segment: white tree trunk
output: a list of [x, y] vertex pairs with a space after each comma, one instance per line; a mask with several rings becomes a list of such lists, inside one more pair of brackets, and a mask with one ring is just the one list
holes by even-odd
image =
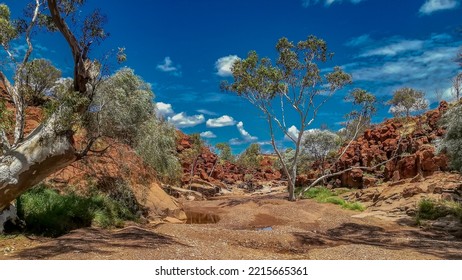
[[57, 171], [63, 168], [76, 160], [76, 156], [71, 133], [65, 132], [60, 129], [58, 113], [50, 118], [47, 122], [37, 128], [19, 145], [0, 157], [0, 212], [7, 207], [21, 194], [47, 177]]

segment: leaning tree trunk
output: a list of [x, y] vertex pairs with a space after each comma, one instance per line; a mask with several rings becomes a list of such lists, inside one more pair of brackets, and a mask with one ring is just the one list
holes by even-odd
[[37, 128], [19, 145], [0, 157], [0, 212], [5, 208], [9, 206], [11, 202], [28, 189], [41, 181], [55, 172], [67, 166], [71, 163], [76, 160], [75, 150], [73, 144], [72, 133], [59, 129], [59, 114], [55, 114], [45, 123]]
[[[66, 117], [66, 112], [59, 110], [50, 119], [37, 128], [25, 139], [20, 139], [14, 143], [12, 148], [0, 156], [0, 212], [21, 194], [50, 175], [74, 162], [77, 158], [72, 137], [72, 132], [61, 125]], [[79, 93], [84, 97], [91, 99], [87, 90], [87, 84], [92, 78], [96, 77], [93, 71], [92, 62], [87, 58], [89, 45], [84, 47], [80, 45], [78, 40], [66, 23], [60, 11], [59, 0], [47, 0], [51, 19], [57, 28], [66, 40], [72, 52], [74, 60], [74, 91]], [[77, 108], [70, 108], [72, 112], [83, 114], [87, 109], [84, 105]], [[37, 16], [39, 4], [37, 0], [37, 7], [35, 11], [33, 23]], [[26, 60], [32, 49], [28, 40], [29, 48]], [[24, 100], [14, 100], [16, 106]], [[6, 81], [5, 77], [0, 77], [1, 79]], [[67, 112], [68, 117], [71, 112]], [[27, 34], [30, 35], [30, 29]]]

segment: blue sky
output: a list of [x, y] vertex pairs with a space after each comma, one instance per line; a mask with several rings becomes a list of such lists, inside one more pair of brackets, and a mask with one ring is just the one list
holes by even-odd
[[[218, 83], [229, 76], [229, 67], [235, 59], [244, 58], [251, 49], [264, 56], [275, 58], [275, 42], [284, 36], [293, 41], [300, 41], [312, 34], [324, 39], [335, 54], [333, 62], [325, 67], [339, 65], [353, 75], [354, 85], [337, 93], [323, 108], [312, 129], [326, 123], [333, 130], [339, 129], [343, 116], [351, 110], [350, 104], [343, 102], [343, 96], [352, 88], [361, 87], [386, 100], [398, 87], [409, 86], [425, 91], [430, 102], [435, 102], [434, 90], [443, 90], [449, 98], [450, 79], [461, 69], [453, 60], [462, 43], [462, 36], [455, 31], [462, 26], [462, 0], [275, 0], [271, 1], [253, 0], [175, 0], [167, 1], [153, 0], [113, 1], [100, 1], [88, 0], [88, 8], [100, 8], [108, 17], [106, 28], [111, 35], [102, 45], [94, 50], [93, 57], [102, 57], [107, 50], [125, 47], [128, 58], [125, 66], [132, 68], [146, 81], [152, 84], [159, 110], [171, 122], [187, 133], [200, 133], [212, 145], [221, 142], [229, 142], [237, 153], [254, 141], [261, 143], [265, 151], [270, 151], [268, 130], [260, 112], [244, 100], [229, 93], [220, 92]], [[34, 56], [50, 58], [66, 75], [71, 76], [72, 58], [63, 38], [57, 35], [37, 34], [34, 40], [37, 51]], [[5, 2], [10, 6], [14, 16], [19, 16], [28, 0], [10, 0]], [[389, 116], [387, 106], [382, 106], [374, 121], [378, 122]], [[15, 46], [20, 48], [24, 42], [18, 41]], [[283, 136], [279, 133], [278, 137], [283, 144]]]

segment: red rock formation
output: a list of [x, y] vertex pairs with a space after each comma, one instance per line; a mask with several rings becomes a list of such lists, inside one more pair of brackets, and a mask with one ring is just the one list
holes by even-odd
[[[385, 180], [391, 180], [395, 181], [414, 177], [418, 174], [425, 176], [432, 175], [435, 171], [446, 170], [448, 166], [448, 159], [445, 154], [438, 155], [432, 143], [437, 139], [444, 135], [444, 129], [438, 126], [438, 122], [448, 107], [448, 103], [443, 101], [436, 110], [429, 111], [421, 116], [413, 117], [404, 123], [394, 119], [385, 121], [384, 123], [371, 129], [366, 130], [362, 136], [352, 143], [341, 158], [332, 169], [334, 173], [354, 166], [373, 167], [380, 163], [387, 162], [383, 167], [379, 166], [371, 171], [383, 176]], [[340, 175], [341, 185], [345, 187], [358, 187], [370, 185], [369, 180], [364, 181], [359, 171], [351, 171]]]
[[[260, 167], [255, 170], [246, 169], [230, 162], [219, 162], [218, 156], [212, 152], [208, 147], [204, 147], [198, 157], [194, 159], [186, 155], [193, 146], [191, 138], [188, 136], [178, 131], [179, 137], [177, 148], [183, 169], [182, 183], [185, 185], [190, 183], [192, 179], [197, 178], [201, 179], [207, 182], [215, 183], [220, 182], [227, 184], [234, 184], [240, 181], [243, 181], [249, 178], [254, 181], [266, 181], [279, 180], [282, 176], [280, 172], [273, 167], [274, 159], [268, 156], [264, 156], [260, 162]], [[245, 174], [252, 175], [245, 179]], [[194, 165], [194, 172], [191, 171]]]

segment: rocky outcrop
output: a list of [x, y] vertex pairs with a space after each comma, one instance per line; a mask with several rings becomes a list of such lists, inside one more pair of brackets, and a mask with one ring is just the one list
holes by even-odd
[[203, 147], [200, 154], [196, 157], [187, 156], [193, 147], [192, 139], [189, 136], [179, 132], [179, 137], [177, 149], [183, 170], [183, 175], [181, 179], [183, 185], [189, 185], [193, 181], [198, 179], [219, 185], [223, 184], [230, 185], [238, 184], [245, 181], [267, 181], [280, 180], [282, 176], [280, 172], [274, 168], [274, 164], [275, 159], [265, 155], [259, 163], [259, 167], [255, 170], [247, 169], [230, 162], [220, 162], [218, 156], [212, 152], [208, 147]]
[[[438, 125], [443, 114], [448, 108], [448, 103], [443, 101], [436, 110], [429, 111], [423, 115], [406, 120], [387, 120], [382, 124], [368, 130], [350, 145], [338, 162], [333, 166], [332, 171], [336, 172], [353, 167], [369, 167], [368, 173], [372, 173], [373, 177], [380, 178], [386, 181], [398, 181], [403, 179], [412, 178], [418, 175], [428, 176], [437, 171], [448, 170], [448, 158], [443, 154], [438, 154], [435, 147], [436, 140], [441, 138], [445, 132], [443, 128]], [[358, 169], [340, 175], [341, 187], [360, 188], [374, 184], [368, 179], [364, 179], [362, 172]]]

